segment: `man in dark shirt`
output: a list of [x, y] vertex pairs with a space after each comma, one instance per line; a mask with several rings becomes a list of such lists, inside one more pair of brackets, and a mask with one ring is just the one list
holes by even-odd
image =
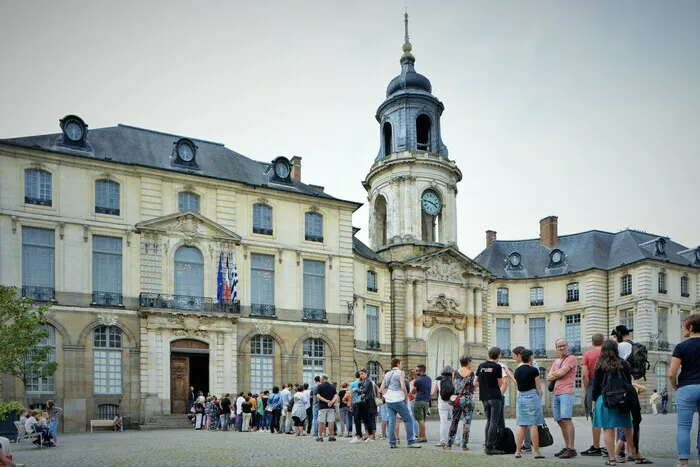
[[503, 393], [501, 388], [503, 375], [503, 371], [501, 366], [498, 362], [501, 352], [500, 347], [492, 347], [488, 352], [488, 360], [480, 364], [477, 370], [480, 400], [482, 401], [487, 419], [486, 428], [486, 444], [485, 453], [488, 455], [495, 455], [504, 454], [504, 452], [496, 449], [496, 445], [498, 438], [498, 423], [503, 403]]
[[338, 398], [336, 389], [328, 380], [328, 376], [324, 374], [320, 376], [321, 382], [316, 388], [316, 395], [319, 409], [317, 414], [319, 426], [317, 441], [323, 441], [326, 425], [328, 426], [329, 436], [328, 441], [336, 441], [334, 430], [335, 412], [334, 406]]
[[221, 410], [222, 410], [220, 423], [222, 424], [224, 432], [229, 430], [229, 424], [230, 412], [231, 402], [228, 392], [221, 401]]
[[421, 443], [427, 442], [426, 426], [425, 422], [427, 418], [430, 400], [430, 395], [432, 387], [432, 381], [430, 377], [426, 375], [426, 366], [422, 364], [416, 366], [417, 378], [413, 381], [414, 386], [415, 402], [414, 401], [413, 414], [415, 419], [418, 423], [419, 429], [419, 433], [416, 442]]

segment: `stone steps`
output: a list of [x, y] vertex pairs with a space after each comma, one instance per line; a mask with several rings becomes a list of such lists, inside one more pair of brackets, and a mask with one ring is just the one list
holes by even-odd
[[188, 429], [193, 427], [188, 419], [186, 414], [166, 414], [152, 417], [147, 417], [145, 424], [139, 426], [139, 430], [146, 431], [152, 430], [175, 429]]

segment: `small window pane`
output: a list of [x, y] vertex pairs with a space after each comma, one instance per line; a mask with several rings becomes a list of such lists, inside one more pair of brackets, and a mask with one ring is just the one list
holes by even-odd
[[307, 212], [305, 215], [305, 239], [308, 241], [323, 242], [323, 218], [320, 214], [311, 212]]
[[632, 278], [630, 274], [622, 276], [621, 281], [621, 295], [630, 295], [632, 292]]
[[314, 384], [314, 377], [325, 373], [325, 344], [323, 340], [319, 338], [307, 338], [303, 344], [303, 383]]
[[530, 349], [538, 356], [545, 352], [546, 344], [545, 346], [546, 338], [546, 327], [545, 318], [529, 318], [530, 338]]
[[304, 260], [303, 264], [304, 268], [304, 309], [325, 310], [325, 263], [321, 261], [308, 260]]
[[46, 171], [37, 169], [29, 169], [25, 171], [25, 203], [47, 206], [52, 206], [52, 174]]
[[95, 194], [96, 212], [105, 214], [118, 215], [120, 214], [120, 209], [119, 205], [120, 201], [120, 185], [114, 181], [108, 180], [97, 180], [95, 184]]
[[378, 306], [368, 305], [366, 306], [367, 324], [367, 342], [368, 348], [377, 349], [379, 345], [378, 328]]
[[511, 320], [508, 318], [496, 318], [496, 344], [502, 351], [502, 353], [506, 351], [510, 352], [510, 330]]
[[251, 305], [256, 306], [260, 305], [275, 306], [274, 286], [274, 278], [275, 274], [274, 269], [275, 260], [273, 255], [251, 254]]
[[680, 285], [681, 283], [681, 296], [684, 297], [689, 297], [689, 287], [688, 285], [689, 281], [687, 276], [683, 276], [682, 275]]
[[576, 354], [581, 352], [581, 314], [566, 315], [565, 332], [565, 337], [569, 345], [569, 352]]
[[658, 274], [658, 293], [662, 294], [666, 294], [667, 293], [666, 280], [666, 274], [662, 272]]
[[377, 292], [377, 279], [376, 272], [372, 271], [367, 271], [367, 289], [368, 291]]
[[499, 287], [498, 289], [497, 287], [497, 306], [509, 306], [509, 292], [508, 288], [503, 287]]
[[114, 420], [115, 417], [119, 415], [119, 406], [112, 404], [102, 404], [97, 406], [97, 419], [102, 420]]
[[[38, 377], [30, 374], [27, 379], [26, 388], [26, 392], [43, 393], [55, 393], [55, 375], [56, 374], [44, 377]], [[38, 345], [44, 347], [50, 347], [50, 352], [46, 361], [47, 362], [52, 362], [56, 360], [56, 341], [55, 328], [51, 325], [47, 324], [39, 326], [39, 329], [44, 329], [48, 331], [48, 337], [42, 338]]]
[[575, 283], [571, 283], [567, 284], [567, 302], [574, 302], [579, 301], [579, 283], [577, 282], [573, 282]]
[[544, 305], [544, 291], [543, 287], [532, 287], [531, 290], [531, 298], [530, 302], [531, 306], [540, 306]]
[[[47, 289], [53, 291], [54, 285], [54, 262], [55, 258], [54, 243], [55, 232], [53, 230], [28, 227], [22, 227], [22, 250], [23, 286], [32, 287], [40, 291]], [[25, 295], [38, 299], [42, 298], [31, 293]]]
[[180, 212], [189, 211], [200, 212], [200, 196], [194, 193], [190, 192], [180, 192], [178, 195], [178, 209]]
[[262, 204], [255, 204], [253, 207], [253, 232], [255, 233], [267, 235], [272, 235], [273, 231], [272, 224], [272, 207]]

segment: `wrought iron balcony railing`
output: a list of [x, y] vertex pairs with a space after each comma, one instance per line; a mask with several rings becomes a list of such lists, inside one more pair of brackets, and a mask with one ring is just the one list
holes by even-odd
[[670, 343], [667, 341], [659, 341], [658, 344], [658, 349], [661, 351], [668, 351], [670, 348]]
[[366, 346], [366, 350], [381, 350], [379, 341], [375, 341], [371, 340], [372, 341], [367, 341]]
[[310, 308], [305, 307], [303, 310], [303, 319], [311, 321], [326, 321], [326, 309]]
[[141, 293], [139, 297], [141, 308], [155, 308], [185, 310], [193, 310], [210, 312], [231, 313], [240, 314], [240, 301], [237, 300], [229, 303], [219, 303], [216, 298], [191, 296], [185, 295], [176, 295], [152, 293]]
[[115, 292], [109, 292], [93, 291], [92, 298], [92, 304], [99, 305], [114, 305], [118, 306], [122, 305], [122, 294]]
[[313, 235], [309, 234], [305, 234], [305, 240], [309, 241], [318, 242], [323, 242], [324, 238], [323, 236]]
[[30, 298], [39, 301], [55, 301], [55, 291], [54, 287], [36, 286], [22, 286], [22, 297]]
[[272, 228], [257, 227], [253, 227], [253, 233], [261, 234], [266, 235], [271, 235], [274, 233], [273, 232]]
[[120, 209], [118, 208], [111, 208], [99, 206], [95, 206], [95, 212], [98, 213], [112, 215], [119, 215], [120, 213]]
[[251, 306], [251, 316], [274, 317], [276, 316], [276, 309], [275, 305], [261, 304], [257, 304], [253, 303]]
[[43, 206], [52, 206], [52, 200], [43, 198], [27, 197], [25, 195], [25, 203], [28, 204], [33, 204]]
[[570, 344], [569, 347], [569, 352], [572, 354], [581, 354], [581, 348], [580, 344]]
[[534, 357], [545, 358], [547, 357], [547, 354], [546, 349], [542, 348], [538, 349], [532, 349]]
[[503, 357], [510, 358], [511, 356], [511, 350], [509, 349], [502, 348], [501, 351], [501, 355], [500, 355], [503, 359]]
[[531, 300], [530, 305], [533, 306], [543, 306], [544, 304], [544, 300], [536, 299], [538, 300]]

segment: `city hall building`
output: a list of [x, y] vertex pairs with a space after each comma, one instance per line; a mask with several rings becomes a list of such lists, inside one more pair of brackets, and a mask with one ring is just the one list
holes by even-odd
[[[188, 386], [213, 394], [268, 390], [274, 385], [311, 381], [316, 374], [328, 373], [332, 381], [351, 380], [357, 368], [366, 367], [378, 382], [396, 354], [410, 367], [423, 362], [433, 377], [447, 364], [457, 366], [462, 353], [483, 359], [489, 346], [533, 348], [543, 369], [552, 363], [555, 337], [566, 336], [575, 354], [588, 348], [592, 333], [607, 333], [619, 322], [634, 328], [634, 339], [649, 344], [652, 363], [646, 384], [662, 387], [673, 344], [681, 340], [680, 323], [685, 316], [698, 312], [700, 248], [681, 246], [667, 237], [629, 230], [612, 234], [595, 230], [559, 237], [556, 216], [541, 220], [539, 239], [504, 241], [488, 230], [486, 249], [472, 260], [457, 247], [457, 188], [463, 176], [442, 140], [440, 119], [445, 106], [432, 93], [431, 81], [415, 71], [411, 44], [405, 39], [400, 74], [392, 80], [376, 113], [380, 146], [363, 183], [369, 202], [369, 246], [357, 239], [351, 216], [362, 204], [334, 197], [325, 188], [303, 181], [301, 157], [256, 161], [215, 142], [126, 125], [93, 129], [77, 115], [62, 117], [58, 133], [0, 140], [0, 284], [16, 286], [21, 295], [50, 305], [47, 345], [59, 369], [49, 378], [31, 378], [26, 387], [27, 398], [36, 405], [53, 398], [64, 410], [63, 430], [84, 432], [90, 420], [121, 414], [140, 426], [167, 415], [185, 413]], [[24, 388], [16, 379], [0, 374], [0, 394], [3, 400], [22, 399]], [[236, 294], [221, 298], [221, 277]], [[515, 391], [510, 389], [506, 403], [514, 405]]]

